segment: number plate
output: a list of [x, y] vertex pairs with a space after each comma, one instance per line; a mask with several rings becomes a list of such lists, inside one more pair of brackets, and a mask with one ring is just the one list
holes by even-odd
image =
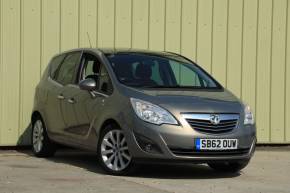
[[230, 150], [237, 149], [238, 145], [238, 140], [236, 139], [196, 139], [195, 141], [195, 145], [197, 150]]

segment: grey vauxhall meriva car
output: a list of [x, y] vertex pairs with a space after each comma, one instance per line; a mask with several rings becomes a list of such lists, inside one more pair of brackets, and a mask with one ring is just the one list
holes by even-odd
[[167, 52], [157, 52], [127, 49], [76, 49], [56, 55], [52, 58], [36, 89], [34, 104], [31, 120], [32, 124], [32, 150], [37, 157], [48, 157], [54, 154], [58, 144], [94, 151], [97, 155], [102, 168], [110, 174], [119, 175], [127, 174], [137, 164], [143, 162], [173, 163], [177, 162], [198, 163], [207, 163], [212, 169], [228, 172], [237, 172], [247, 165], [254, 152], [256, 140], [256, 130], [253, 115], [248, 105], [244, 104], [195, 63], [180, 55]]

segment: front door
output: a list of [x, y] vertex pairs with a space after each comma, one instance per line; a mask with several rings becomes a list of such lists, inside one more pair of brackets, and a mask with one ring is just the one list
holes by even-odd
[[104, 67], [96, 56], [88, 53], [84, 53], [80, 62], [81, 67], [79, 70], [77, 82], [79, 82], [87, 78], [91, 78], [95, 80], [97, 84], [96, 90], [92, 92], [81, 90], [78, 85], [67, 85], [64, 90], [64, 96], [66, 99], [61, 105], [64, 121], [66, 123], [66, 127], [64, 131], [66, 135], [70, 137], [75, 143], [81, 144], [87, 146], [91, 146], [89, 138], [91, 135], [89, 134], [94, 134], [93, 120], [97, 118], [98, 114], [102, 112], [103, 104], [107, 98], [107, 94], [101, 92], [99, 88], [105, 84], [106, 90], [107, 92], [111, 92], [111, 82], [109, 81], [108, 74]]
[[79, 89], [78, 82], [81, 80], [87, 78], [91, 78], [98, 82], [98, 78], [100, 69], [100, 63], [97, 57], [92, 54], [83, 53], [82, 57], [80, 61], [79, 68], [76, 80], [76, 84], [72, 85], [73, 84], [67, 85], [64, 89], [63, 94], [66, 99], [62, 102], [61, 106], [63, 117], [66, 127], [64, 130], [65, 135], [70, 137], [75, 142], [82, 143], [82, 141], [86, 139], [89, 132], [91, 119], [89, 114], [87, 110], [89, 105], [97, 99], [89, 92]]

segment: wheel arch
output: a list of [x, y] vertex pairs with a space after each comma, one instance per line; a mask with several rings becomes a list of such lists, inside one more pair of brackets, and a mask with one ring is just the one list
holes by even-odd
[[31, 116], [31, 124], [33, 125], [37, 118], [41, 118], [42, 120], [42, 116], [40, 112], [36, 110], [34, 111], [33, 112]]
[[109, 118], [105, 120], [102, 124], [100, 128], [98, 134], [99, 132], [99, 137], [103, 131], [106, 127], [107, 126], [111, 124], [115, 124], [116, 125], [120, 128], [122, 129], [120, 125], [116, 120], [112, 118]]

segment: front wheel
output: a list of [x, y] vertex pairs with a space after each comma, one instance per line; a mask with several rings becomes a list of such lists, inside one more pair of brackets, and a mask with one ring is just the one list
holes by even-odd
[[210, 167], [215, 170], [222, 172], [227, 172], [236, 173], [238, 172], [247, 166], [249, 162], [249, 160], [243, 160], [239, 161], [233, 161], [217, 163], [208, 163], [209, 167]]
[[128, 148], [127, 142], [123, 131], [117, 125], [113, 124], [106, 126], [106, 127], [101, 134], [99, 141], [98, 150], [98, 158], [101, 165], [104, 170], [110, 174], [117, 175], [125, 175], [132, 171], [133, 162], [129, 151]]

